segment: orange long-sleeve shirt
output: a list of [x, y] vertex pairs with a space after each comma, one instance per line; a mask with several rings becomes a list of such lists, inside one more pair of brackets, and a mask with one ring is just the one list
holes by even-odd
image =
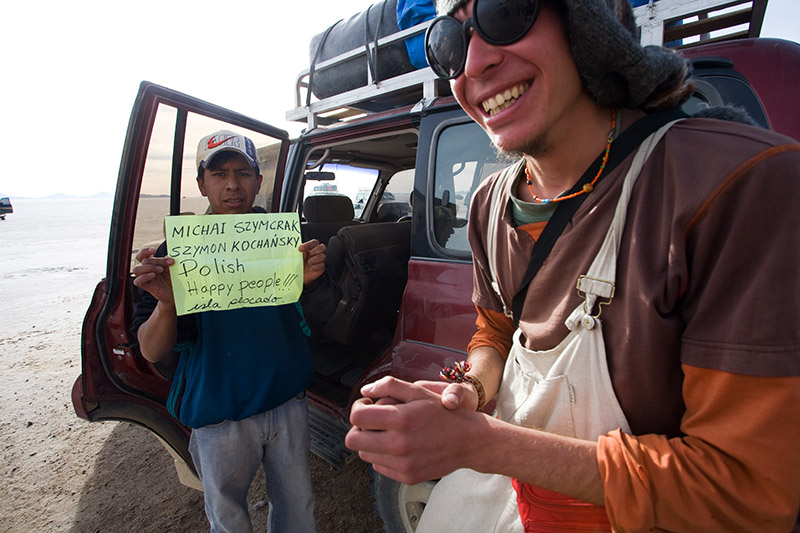
[[[656, 528], [673, 531], [790, 531], [800, 506], [800, 488], [794, 475], [800, 468], [800, 456], [796, 453], [800, 440], [800, 377], [755, 377], [683, 365], [686, 411], [681, 428], [685, 436], [672, 439], [656, 434], [632, 436], [618, 430], [599, 438], [597, 457], [604, 483], [606, 510], [615, 531], [650, 531]], [[478, 307], [477, 330], [469, 345], [469, 350], [482, 346], [491, 346], [505, 356], [510, 350], [514, 323], [502, 313]], [[785, 458], [790, 464], [774, 462], [775, 457]]]

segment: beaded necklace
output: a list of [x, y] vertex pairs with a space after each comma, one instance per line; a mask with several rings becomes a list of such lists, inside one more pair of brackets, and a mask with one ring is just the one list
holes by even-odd
[[539, 198], [533, 191], [528, 165], [525, 165], [525, 170], [526, 182], [534, 201], [537, 201], [543, 204], [547, 204], [553, 202], [558, 202], [573, 198], [582, 194], [592, 192], [594, 185], [602, 174], [606, 166], [609, 156], [610, 148], [613, 141], [616, 127], [616, 109], [612, 106], [611, 112], [612, 116], [611, 123], [611, 128], [609, 133], [604, 155], [599, 169], [593, 180], [590, 183], [584, 184], [582, 189], [572, 194], [565, 196], [548, 199]]

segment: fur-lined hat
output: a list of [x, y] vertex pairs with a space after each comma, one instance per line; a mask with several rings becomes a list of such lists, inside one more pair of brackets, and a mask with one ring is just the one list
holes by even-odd
[[[688, 80], [689, 63], [673, 50], [659, 46], [640, 46], [631, 6], [628, 0], [543, 0], [555, 2], [559, 10], [566, 18], [565, 26], [572, 55], [580, 75], [589, 93], [601, 104], [637, 108], [649, 111], [671, 107], [685, 100], [691, 93], [691, 84]], [[438, 14], [449, 15], [466, 4], [467, 0], [435, 0]]]

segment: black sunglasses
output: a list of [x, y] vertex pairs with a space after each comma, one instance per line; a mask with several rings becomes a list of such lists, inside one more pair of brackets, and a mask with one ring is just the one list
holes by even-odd
[[471, 29], [477, 32], [483, 40], [492, 45], [509, 45], [521, 39], [532, 27], [539, 13], [542, 0], [474, 0], [473, 4], [472, 17], [462, 23], [452, 16], [441, 16], [436, 18], [426, 32], [425, 43], [425, 50], [429, 65], [437, 76], [444, 79], [455, 79], [462, 73], [466, 63], [468, 43], [472, 33]]

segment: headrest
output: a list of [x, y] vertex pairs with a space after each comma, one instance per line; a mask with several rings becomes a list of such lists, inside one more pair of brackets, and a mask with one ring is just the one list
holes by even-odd
[[381, 222], [392, 222], [396, 221], [401, 217], [409, 213], [409, 204], [402, 202], [392, 202], [390, 201], [380, 204], [377, 211], [378, 219]]
[[312, 195], [305, 198], [303, 205], [303, 213], [306, 220], [313, 223], [324, 222], [331, 222], [352, 221], [355, 217], [354, 207], [352, 201], [348, 196], [338, 194], [336, 195]]

